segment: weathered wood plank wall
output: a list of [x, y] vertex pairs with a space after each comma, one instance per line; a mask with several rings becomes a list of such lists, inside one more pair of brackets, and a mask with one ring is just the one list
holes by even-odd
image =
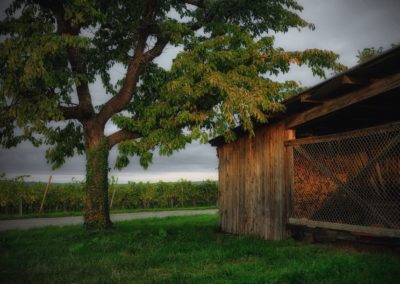
[[232, 143], [226, 144], [218, 148], [219, 162], [219, 184], [220, 196], [219, 203], [221, 227], [223, 231], [235, 234], [253, 234], [269, 240], [281, 240], [287, 237], [286, 226], [288, 208], [290, 197], [289, 187], [291, 166], [290, 152], [284, 147], [284, 140], [294, 139], [294, 132], [286, 129], [284, 123], [278, 123], [257, 131], [255, 138], [244, 137]]

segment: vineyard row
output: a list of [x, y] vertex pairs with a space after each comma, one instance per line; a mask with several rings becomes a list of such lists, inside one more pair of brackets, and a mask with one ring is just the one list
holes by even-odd
[[[218, 197], [218, 190], [216, 182], [207, 180], [202, 182], [195, 183], [185, 180], [181, 180], [177, 182], [171, 182], [145, 183], [141, 182], [137, 183], [131, 182], [127, 184], [116, 184], [110, 181], [109, 195], [109, 199], [112, 209], [162, 208], [188, 207], [195, 206], [211, 206], [216, 205]], [[14, 214], [21, 213], [25, 214], [38, 212], [45, 192], [46, 183], [27, 183], [20, 179], [8, 179], [2, 178], [0, 181], [0, 214]], [[51, 184], [46, 195], [44, 206], [44, 212], [75, 211], [79, 211], [83, 210], [84, 196], [84, 183], [73, 182], [64, 184]]]

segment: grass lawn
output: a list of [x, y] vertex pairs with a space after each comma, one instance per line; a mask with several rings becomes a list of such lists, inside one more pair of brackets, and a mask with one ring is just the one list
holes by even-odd
[[[41, 214], [37, 213], [19, 215], [19, 214], [0, 214], [0, 220], [26, 219], [29, 218], [48, 218], [59, 217], [76, 216], [80, 216], [84, 215], [82, 211], [64, 211], [60, 212], [45, 212]], [[111, 210], [111, 214], [128, 213], [144, 212], [163, 211], [167, 211], [190, 210], [200, 210], [213, 209], [217, 209], [217, 206], [194, 206], [192, 207], [183, 207], [161, 208], [149, 208], [127, 209], [119, 209]]]
[[260, 240], [252, 237], [239, 237], [219, 233], [217, 227], [217, 218], [214, 214], [201, 216], [177, 217], [128, 221], [115, 223], [115, 230], [105, 233], [88, 233], [83, 231], [81, 226], [72, 226], [61, 228], [48, 228], [0, 233], [0, 282], [5, 283], [398, 283], [400, 276], [400, 256], [389, 253], [370, 253], [336, 249], [332, 246], [306, 244], [290, 240], [277, 242]]

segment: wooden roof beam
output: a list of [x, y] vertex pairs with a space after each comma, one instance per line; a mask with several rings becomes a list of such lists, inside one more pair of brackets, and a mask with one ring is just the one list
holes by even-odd
[[324, 101], [320, 105], [298, 114], [292, 116], [286, 119], [286, 124], [287, 128], [294, 128], [299, 125], [303, 124], [315, 119], [352, 105], [381, 94], [396, 88], [400, 87], [400, 72], [399, 72], [385, 78], [376, 80], [364, 87], [355, 91], [349, 93], [344, 96], [334, 98]]
[[340, 77], [334, 78], [330, 81], [328, 81], [315, 90], [302, 94], [300, 97], [301, 102], [310, 103], [320, 103], [323, 101], [324, 97], [327, 93], [333, 93], [344, 88], [352, 86], [360, 86], [366, 85], [370, 83], [369, 81], [354, 77], [354, 76], [345, 75], [341, 75]]

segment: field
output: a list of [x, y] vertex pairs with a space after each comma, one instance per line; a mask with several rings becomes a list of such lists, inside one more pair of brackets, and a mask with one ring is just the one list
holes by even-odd
[[290, 240], [278, 242], [265, 241], [250, 237], [228, 235], [219, 232], [215, 215], [139, 220], [116, 223], [114, 230], [107, 233], [88, 233], [83, 231], [81, 226], [72, 226], [61, 228], [50, 228], [38, 229], [22, 232], [17, 231], [0, 234], [0, 275], [3, 283], [396, 283], [400, 277], [400, 257], [393, 253], [361, 252], [339, 249], [332, 246], [301, 243]]
[[[217, 185], [215, 181], [210, 181], [194, 182], [183, 180], [176, 182], [169, 182], [145, 183], [141, 182], [137, 183], [131, 182], [127, 184], [116, 184], [115, 179], [110, 179], [109, 196], [110, 206], [114, 212], [130, 212], [140, 210], [162, 209], [167, 208], [172, 209], [194, 207], [205, 207], [216, 206], [218, 195]], [[76, 182], [61, 184], [51, 184], [47, 192], [45, 191], [46, 183], [26, 183], [22, 178], [10, 179], [0, 176], [0, 219], [8, 219], [20, 216], [25, 217], [36, 217], [39, 213], [40, 207], [45, 195], [45, 200], [43, 208], [43, 213], [48, 216], [80, 215], [83, 210], [84, 196], [84, 183]]]

